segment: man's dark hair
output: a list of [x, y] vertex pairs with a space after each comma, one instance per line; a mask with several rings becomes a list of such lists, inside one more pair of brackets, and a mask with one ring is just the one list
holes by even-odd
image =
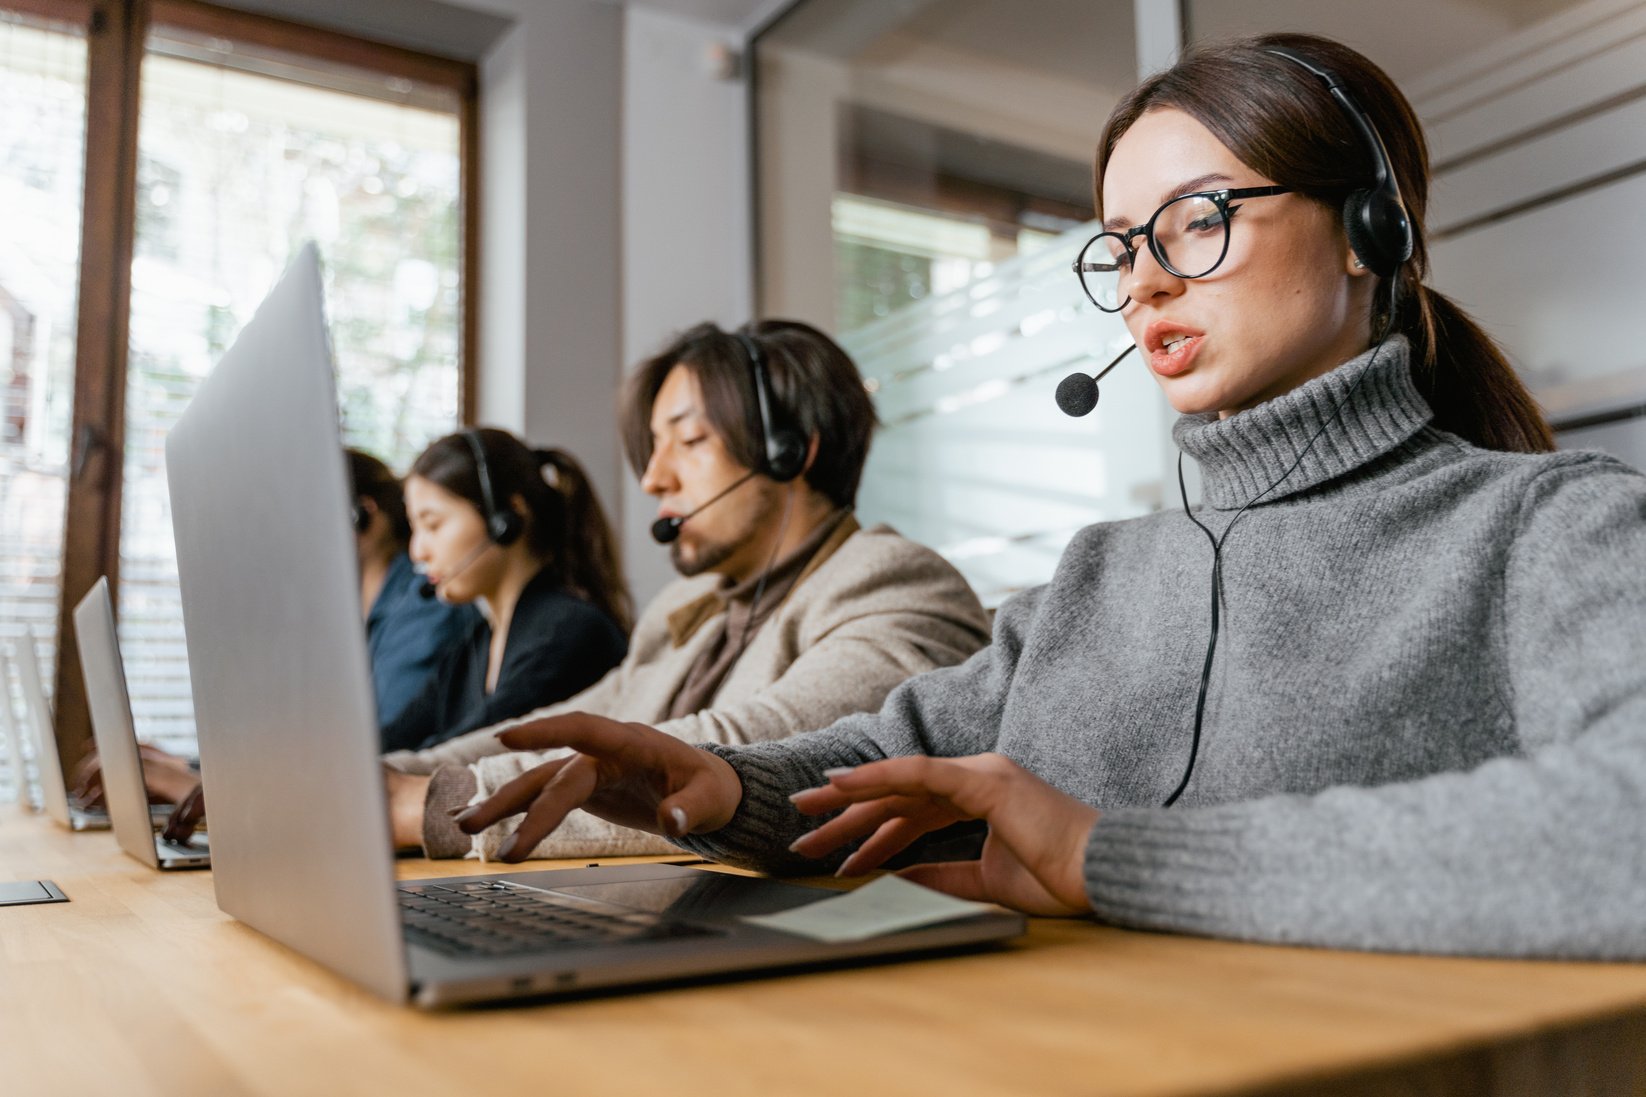
[[[872, 402], [855, 365], [842, 348], [820, 330], [799, 321], [766, 320], [742, 330], [756, 339], [764, 354], [776, 418], [808, 440], [818, 438], [817, 456], [804, 475], [806, 483], [841, 507], [854, 503], [877, 417]], [[702, 392], [704, 417], [737, 463], [752, 470], [763, 466], [763, 445], [750, 359], [741, 341], [712, 323], [699, 324], [676, 337], [664, 350], [643, 362], [630, 377], [623, 391], [620, 418], [626, 451], [637, 476], [642, 476], [654, 450], [650, 424], [653, 405], [667, 376], [677, 364], [691, 370]]]

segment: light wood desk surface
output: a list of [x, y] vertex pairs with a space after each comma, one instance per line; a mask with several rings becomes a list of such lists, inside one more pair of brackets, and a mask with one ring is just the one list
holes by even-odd
[[[156, 873], [121, 855], [109, 833], [73, 834], [0, 803], [0, 880], [53, 879], [72, 902], [0, 909], [0, 1095], [52, 1094], [513, 1094], [762, 1095], [1385, 1093], [1646, 1093], [1646, 966], [1393, 957], [1258, 946], [1114, 930], [1084, 922], [1034, 920], [1027, 938], [1005, 950], [550, 1004], [427, 1014], [387, 1005], [217, 911], [209, 872]], [[401, 861], [403, 878], [484, 871], [470, 863]]]

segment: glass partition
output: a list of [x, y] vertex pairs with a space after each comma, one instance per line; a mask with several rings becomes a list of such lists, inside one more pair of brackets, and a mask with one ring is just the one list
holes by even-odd
[[870, 382], [884, 426], [873, 447], [858, 506], [865, 521], [886, 521], [949, 556], [990, 604], [1046, 578], [1071, 533], [1093, 520], [1139, 514], [1157, 504], [1163, 455], [1162, 402], [1144, 372], [1117, 370], [1092, 418], [1072, 421], [1058, 412], [1051, 395], [1063, 374], [1093, 368], [1128, 344], [1122, 325], [1087, 305], [1069, 266], [1092, 229], [1091, 153], [1101, 122], [1137, 73], [1131, 0], [948, 1], [889, 5], [868, 0], [811, 0], [758, 38], [755, 56], [762, 315], [801, 318], [838, 334]]

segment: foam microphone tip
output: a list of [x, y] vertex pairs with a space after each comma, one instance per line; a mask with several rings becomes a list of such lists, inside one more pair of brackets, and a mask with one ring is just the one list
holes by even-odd
[[1099, 401], [1099, 390], [1096, 381], [1089, 375], [1077, 372], [1066, 377], [1057, 387], [1055, 397], [1058, 407], [1066, 414], [1072, 417], [1082, 417], [1094, 410]]

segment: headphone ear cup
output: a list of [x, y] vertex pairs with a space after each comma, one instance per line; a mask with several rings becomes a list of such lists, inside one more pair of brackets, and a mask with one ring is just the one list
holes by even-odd
[[356, 532], [363, 534], [368, 531], [371, 523], [371, 512], [361, 503], [357, 501], [351, 507], [351, 525]]
[[766, 474], [773, 480], [780, 482], [791, 481], [800, 475], [804, 468], [807, 448], [800, 436], [792, 430], [779, 428], [770, 434], [768, 441]]
[[1343, 225], [1352, 250], [1365, 267], [1380, 277], [1388, 277], [1410, 258], [1413, 247], [1413, 238], [1408, 218], [1400, 201], [1385, 191], [1375, 190], [1361, 190], [1353, 193], [1346, 199], [1343, 212]]
[[500, 547], [505, 547], [518, 540], [524, 530], [524, 524], [519, 514], [511, 509], [504, 508], [493, 512], [487, 520], [487, 529], [489, 538]]

